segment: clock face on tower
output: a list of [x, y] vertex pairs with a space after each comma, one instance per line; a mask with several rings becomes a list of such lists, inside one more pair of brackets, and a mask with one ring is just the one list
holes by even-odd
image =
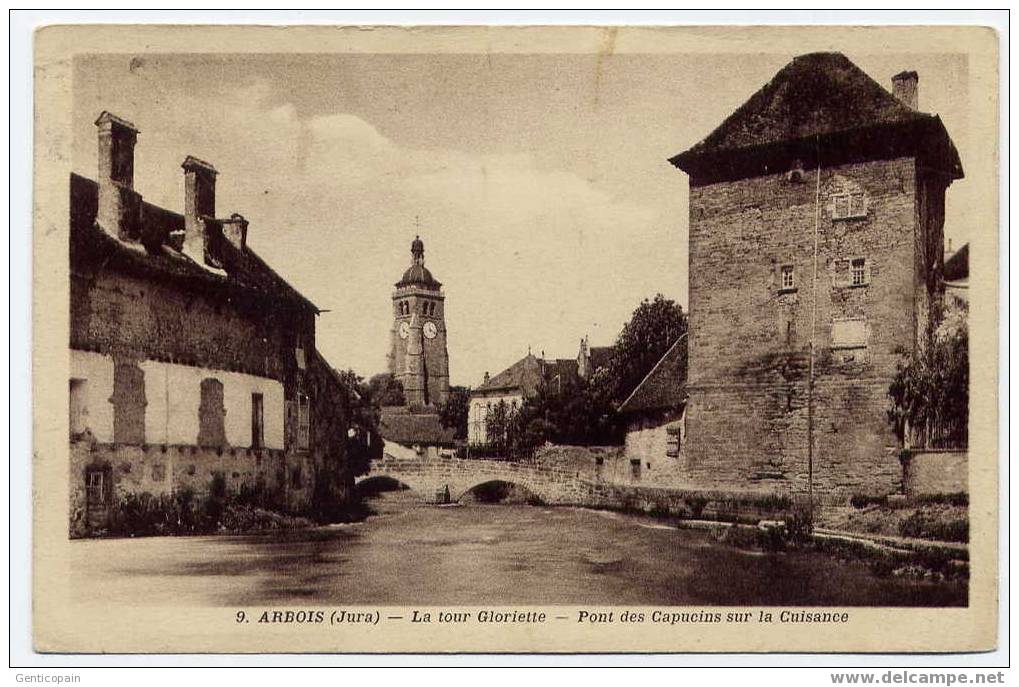
[[399, 336], [403, 339], [408, 338], [409, 334], [409, 324], [406, 322], [401, 322], [399, 328]]
[[423, 331], [424, 335], [429, 339], [433, 339], [437, 334], [437, 330], [436, 325], [432, 322], [427, 322], [424, 324]]

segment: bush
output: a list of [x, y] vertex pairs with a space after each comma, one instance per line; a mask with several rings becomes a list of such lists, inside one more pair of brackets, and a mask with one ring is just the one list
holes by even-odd
[[707, 498], [700, 496], [693, 496], [685, 499], [686, 504], [692, 518], [700, 518], [708, 502]]
[[969, 507], [968, 493], [964, 492], [955, 492], [957, 493], [920, 495], [910, 498], [911, 503], [919, 505], [946, 505], [958, 507]]
[[885, 506], [888, 502], [887, 496], [877, 496], [862, 494], [853, 494], [850, 499], [850, 503], [854, 508], [861, 509], [873, 505]]
[[888, 390], [893, 406], [887, 411], [889, 422], [900, 441], [928, 447], [960, 447], [968, 444], [969, 387], [968, 328], [966, 322], [967, 307], [964, 302], [954, 299], [943, 304], [936, 318], [941, 323], [927, 338], [925, 344], [899, 361], [896, 374]]
[[941, 513], [920, 509], [913, 513], [900, 523], [900, 533], [906, 537], [940, 540], [944, 541], [965, 543], [969, 541], [969, 528], [968, 517], [945, 519]]
[[[109, 528], [103, 532], [93, 532], [94, 535], [130, 536], [189, 535], [211, 534], [222, 530], [238, 532], [306, 527], [315, 524], [309, 519], [275, 511], [265, 506], [269, 499], [264, 486], [259, 484], [243, 489], [235, 497], [227, 494], [225, 477], [218, 473], [211, 480], [209, 494], [200, 500], [190, 488], [182, 488], [173, 493], [155, 496], [147, 492], [125, 494], [111, 508]], [[349, 521], [363, 518], [371, 512], [360, 504], [339, 508], [329, 514], [328, 522]]]
[[813, 531], [813, 514], [809, 504], [798, 504], [791, 509], [785, 519], [787, 534], [790, 539], [795, 542], [800, 543], [806, 542], [810, 537]]
[[214, 531], [216, 522], [207, 517], [205, 509], [199, 508], [190, 490], [183, 490], [175, 494], [166, 494], [155, 496], [147, 492], [127, 494], [119, 500], [112, 510], [110, 520], [109, 534], [117, 536], [149, 536], [179, 534], [199, 534]]

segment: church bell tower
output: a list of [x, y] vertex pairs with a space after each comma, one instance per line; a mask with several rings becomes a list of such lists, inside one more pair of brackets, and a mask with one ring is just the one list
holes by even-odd
[[389, 372], [403, 384], [407, 406], [440, 406], [446, 402], [449, 390], [448, 357], [442, 286], [424, 265], [424, 244], [418, 235], [411, 245], [412, 263], [395, 287], [392, 298], [394, 319], [388, 363]]

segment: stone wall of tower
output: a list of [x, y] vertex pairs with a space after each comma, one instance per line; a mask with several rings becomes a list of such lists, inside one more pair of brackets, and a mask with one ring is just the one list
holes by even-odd
[[[389, 372], [403, 384], [407, 405], [423, 405], [440, 406], [447, 401], [449, 390], [447, 332], [444, 316], [444, 297], [441, 291], [426, 288], [422, 286], [409, 286], [396, 289], [393, 296], [393, 310], [394, 322], [390, 333], [391, 347], [387, 358]], [[434, 324], [436, 332], [434, 338], [428, 338], [423, 331], [428, 322]], [[409, 331], [407, 339], [400, 336], [401, 323], [407, 323]]]
[[[783, 174], [690, 187], [690, 304], [689, 399], [687, 413], [689, 481], [694, 487], [805, 492], [808, 474], [807, 393], [812, 312], [811, 282], [813, 264], [816, 176], [808, 171], [802, 184], [789, 181]], [[814, 484], [817, 491], [843, 496], [855, 493], [889, 493], [897, 490], [901, 476], [896, 441], [887, 421], [888, 390], [901, 350], [911, 350], [916, 340], [917, 307], [926, 307], [924, 276], [917, 274], [916, 248], [919, 234], [934, 229], [918, 218], [916, 166], [910, 157], [823, 169], [818, 258], [814, 411]], [[833, 220], [829, 192], [839, 179], [866, 193], [867, 216], [854, 219]], [[857, 318], [866, 338], [866, 347], [844, 348], [833, 345], [834, 322]], [[867, 284], [847, 284], [846, 260], [857, 257], [866, 258]], [[782, 289], [781, 266], [794, 265], [795, 287]]]

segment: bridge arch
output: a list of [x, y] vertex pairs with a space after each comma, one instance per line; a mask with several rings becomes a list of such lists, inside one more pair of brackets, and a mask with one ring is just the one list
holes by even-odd
[[433, 502], [435, 498], [432, 486], [419, 479], [392, 472], [373, 472], [355, 481], [355, 491], [362, 496], [368, 496], [387, 491], [407, 491], [425, 502]]
[[543, 505], [544, 500], [531, 485], [526, 484], [524, 480], [513, 480], [501, 478], [491, 478], [485, 477], [473, 485], [463, 488], [456, 500], [462, 502], [472, 498], [481, 503], [499, 503], [503, 502], [520, 503], [526, 503], [532, 505]]
[[373, 495], [382, 492], [412, 490], [412, 487], [397, 477], [384, 474], [375, 474], [367, 476], [361, 480], [356, 482], [355, 487], [358, 492], [361, 496]]

